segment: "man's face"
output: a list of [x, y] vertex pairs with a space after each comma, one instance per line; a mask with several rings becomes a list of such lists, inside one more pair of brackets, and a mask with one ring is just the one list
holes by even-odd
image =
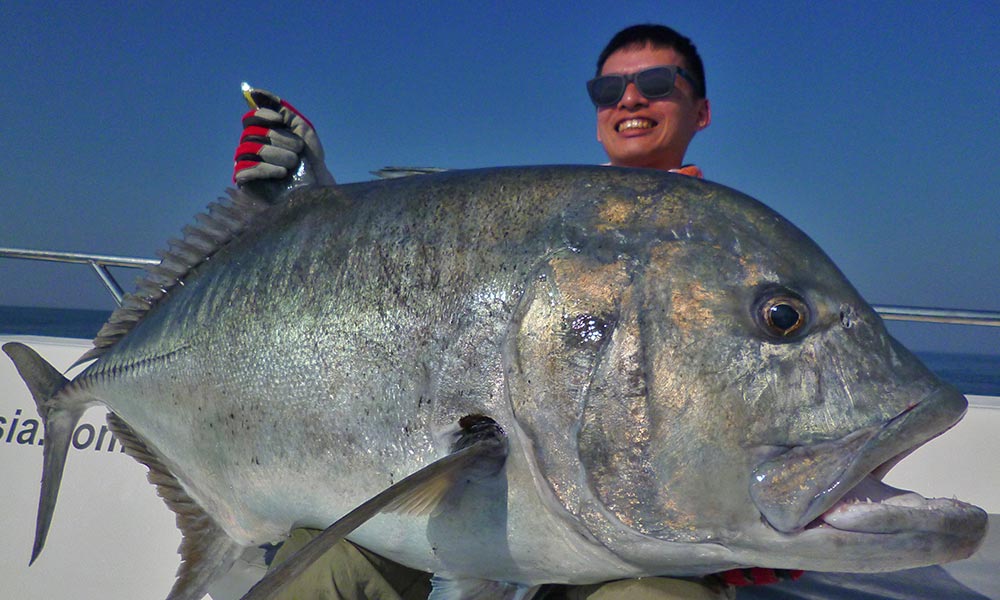
[[[678, 75], [672, 93], [665, 98], [647, 99], [638, 90], [633, 82], [629, 83], [623, 96], [615, 106], [597, 108], [597, 140], [601, 142], [613, 165], [620, 166], [671, 169], [681, 166], [688, 146], [696, 132], [708, 126], [711, 119], [708, 99], [697, 99], [694, 90], [688, 81]], [[610, 55], [604, 65], [601, 74], [631, 74], [654, 66], [677, 65], [687, 70], [687, 65], [682, 56], [672, 49], [647, 47], [641, 49], [623, 48]]]

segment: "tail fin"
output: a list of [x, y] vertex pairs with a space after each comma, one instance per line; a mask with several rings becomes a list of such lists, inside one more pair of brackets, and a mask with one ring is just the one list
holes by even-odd
[[76, 425], [82, 415], [92, 402], [83, 395], [65, 394], [60, 393], [69, 382], [61, 373], [29, 347], [16, 341], [3, 345], [4, 352], [11, 358], [34, 398], [38, 412], [44, 424], [43, 469], [41, 489], [37, 516], [35, 537], [30, 564], [36, 560], [43, 548], [55, 507], [69, 446]]

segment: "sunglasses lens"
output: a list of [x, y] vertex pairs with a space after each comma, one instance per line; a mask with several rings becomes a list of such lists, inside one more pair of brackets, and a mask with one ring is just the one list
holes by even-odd
[[675, 70], [665, 67], [656, 67], [637, 73], [635, 79], [636, 85], [642, 95], [648, 98], [659, 98], [668, 96], [672, 91], [676, 74]]
[[674, 83], [679, 71], [676, 67], [665, 66], [652, 68], [630, 75], [611, 75], [601, 76], [587, 82], [587, 87], [591, 100], [597, 107], [605, 107], [614, 105], [622, 98], [629, 81], [634, 81], [639, 92], [646, 98], [662, 98], [670, 95], [674, 87]]
[[591, 99], [594, 104], [601, 107], [614, 105], [623, 95], [626, 86], [625, 77], [618, 75], [610, 75], [595, 78], [587, 83], [587, 88]]

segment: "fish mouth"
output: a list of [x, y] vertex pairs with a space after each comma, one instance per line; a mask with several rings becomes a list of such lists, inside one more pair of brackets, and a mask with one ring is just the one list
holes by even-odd
[[985, 529], [986, 513], [979, 508], [953, 499], [928, 499], [914, 492], [894, 488], [881, 482], [882, 477], [897, 463], [918, 447], [950, 428], [961, 419], [967, 408], [966, 398], [949, 386], [942, 386], [917, 403], [885, 422], [867, 427], [836, 440], [794, 447], [761, 463], [754, 471], [751, 481], [751, 498], [766, 522], [778, 532], [793, 533], [824, 527], [857, 533], [944, 532], [955, 534], [967, 530], [969, 536]]
[[930, 532], [941, 531], [956, 536], [967, 530], [970, 534], [980, 530], [980, 524], [984, 522], [985, 515], [978, 507], [953, 499], [938, 498], [928, 499], [917, 493], [892, 487], [869, 475], [825, 512], [807, 525], [807, 529], [829, 527], [842, 531], [861, 533], [891, 534], [918, 530]]

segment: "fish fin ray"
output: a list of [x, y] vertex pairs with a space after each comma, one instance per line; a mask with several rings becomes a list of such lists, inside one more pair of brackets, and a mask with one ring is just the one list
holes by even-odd
[[31, 348], [18, 342], [11, 342], [3, 345], [4, 352], [8, 354], [32, 394], [44, 427], [43, 468], [32, 555], [29, 564], [33, 564], [43, 549], [54, 511], [73, 432], [81, 416], [94, 401], [86, 395], [75, 391], [67, 378]]
[[155, 451], [116, 414], [109, 413], [107, 419], [109, 428], [123, 446], [127, 454], [148, 468], [147, 478], [156, 488], [158, 494], [175, 515], [177, 527], [182, 531], [182, 541], [178, 551], [182, 557], [176, 580], [166, 600], [200, 600], [204, 596], [209, 585], [228, 571], [244, 549], [224, 532], [220, 526], [190, 497], [170, 471], [161, 461]]
[[409, 493], [401, 495], [387, 505], [381, 512], [413, 516], [420, 516], [430, 514], [440, 503], [445, 496], [453, 487], [459, 474], [452, 471], [440, 473], [437, 477], [428, 479], [422, 486], [413, 488]]
[[432, 587], [428, 600], [530, 600], [538, 590], [540, 586], [526, 586], [519, 584], [505, 582], [468, 578], [453, 578], [436, 575], [431, 579]]
[[[498, 452], [493, 460], [484, 460], [473, 469], [441, 471], [436, 477], [429, 477], [422, 485], [413, 487], [410, 491], [401, 494], [384, 508], [382, 512], [413, 516], [421, 516], [433, 513], [444, 498], [462, 478], [472, 479], [495, 474], [502, 465], [506, 457], [505, 447], [503, 452]], [[452, 454], [481, 440], [505, 440], [505, 433], [494, 420], [482, 415], [469, 415], [462, 418], [452, 436], [450, 448]]]
[[136, 280], [136, 291], [126, 295], [120, 307], [114, 311], [106, 324], [101, 328], [93, 342], [94, 347], [78, 360], [74, 366], [101, 356], [133, 328], [155, 306], [196, 267], [242, 234], [257, 217], [271, 206], [263, 199], [246, 191], [229, 189], [227, 198], [221, 198], [207, 207], [207, 212], [196, 214], [194, 223], [183, 228], [183, 239], [170, 241], [166, 250], [159, 251], [160, 263], [148, 268], [146, 274]]
[[506, 459], [508, 446], [506, 435], [490, 418], [479, 417], [495, 426], [484, 426], [482, 421], [477, 421], [469, 427], [463, 426], [465, 433], [451, 446], [452, 453], [433, 462], [395, 483], [363, 503], [338, 520], [281, 564], [271, 571], [244, 596], [241, 600], [263, 600], [274, 597], [284, 585], [296, 578], [331, 548], [360, 526], [379, 513], [383, 512], [401, 498], [408, 499], [417, 496], [427, 496], [420, 491], [426, 486], [438, 486], [442, 480], [457, 481], [464, 478], [495, 474]]
[[430, 167], [411, 167], [387, 166], [375, 171], [371, 171], [371, 174], [375, 175], [382, 179], [394, 179], [409, 176], [438, 173], [448, 170], [444, 168]]

